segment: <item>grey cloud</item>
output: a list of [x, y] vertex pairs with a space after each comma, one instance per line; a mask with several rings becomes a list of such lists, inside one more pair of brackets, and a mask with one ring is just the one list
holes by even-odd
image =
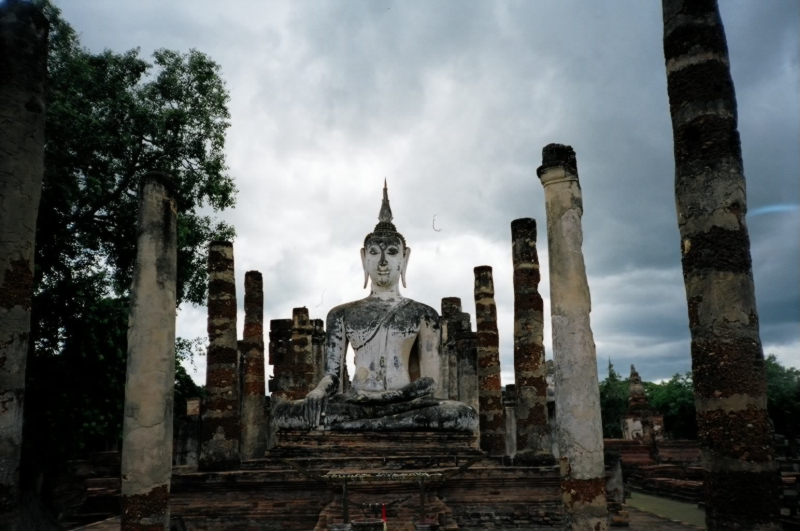
[[[504, 378], [512, 373], [510, 220], [521, 217], [537, 218], [543, 271], [542, 293], [549, 296], [543, 192], [535, 173], [544, 144], [559, 142], [575, 146], [584, 197], [584, 248], [594, 309], [592, 315], [601, 378], [609, 357], [624, 374], [632, 361], [647, 380], [690, 370], [689, 337], [674, 204], [672, 142], [662, 44], [661, 10], [657, 2], [520, 1], [514, 2], [445, 1], [433, 2], [362, 1], [225, 4], [217, 2], [63, 2], [64, 13], [94, 49], [124, 50], [141, 44], [144, 54], [157, 47], [198, 48], [220, 63], [232, 94], [228, 160], [241, 192], [236, 210], [222, 214], [239, 232], [236, 249], [239, 289], [246, 269], [259, 269], [265, 274], [266, 318], [289, 318], [292, 306], [309, 306], [313, 317], [323, 318], [330, 306], [362, 296], [358, 247], [376, 222], [383, 177], [388, 177], [395, 222], [413, 248], [407, 295], [437, 308], [443, 296], [460, 296], [466, 310], [472, 312], [472, 267], [487, 263], [495, 268]], [[721, 1], [737, 95], [750, 210], [774, 204], [800, 204], [800, 125], [799, 4], [793, 1]], [[765, 348], [800, 349], [800, 215], [790, 212], [749, 217], [758, 305]], [[204, 334], [195, 308], [180, 321], [183, 335]], [[433, 214], [442, 232], [432, 231]]]

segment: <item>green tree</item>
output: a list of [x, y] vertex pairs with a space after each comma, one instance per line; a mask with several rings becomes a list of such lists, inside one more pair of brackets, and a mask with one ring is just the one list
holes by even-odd
[[629, 378], [621, 379], [609, 359], [609, 364], [608, 369], [609, 373], [606, 379], [600, 382], [600, 391], [601, 413], [604, 438], [622, 438], [621, 418], [627, 412], [629, 393]]
[[769, 415], [774, 424], [775, 432], [785, 436], [791, 441], [798, 437], [798, 424], [800, 420], [800, 370], [791, 367], [787, 368], [780, 364], [775, 355], [770, 354], [766, 357], [767, 387], [767, 403]]
[[[36, 1], [51, 23], [47, 93], [45, 171], [37, 228], [35, 285], [25, 429], [28, 463], [46, 468], [87, 451], [113, 444], [120, 438], [125, 374], [128, 295], [135, 253], [138, 182], [143, 174], [151, 170], [167, 171], [174, 177], [178, 191], [178, 303], [203, 303], [208, 282], [205, 267], [208, 240], [233, 238], [234, 228], [207, 215], [233, 206], [236, 189], [226, 167], [224, 151], [225, 132], [229, 126], [228, 94], [217, 64], [203, 53], [156, 50], [150, 63], [139, 56], [139, 51], [93, 53], [82, 47], [74, 30], [48, 0]], [[197, 392], [184, 370], [179, 369], [176, 382], [178, 399]]]
[[683, 375], [675, 374], [671, 379], [661, 383], [645, 383], [645, 390], [649, 400], [650, 406], [664, 417], [664, 432], [671, 439], [697, 439], [697, 433], [695, 401], [691, 371]]

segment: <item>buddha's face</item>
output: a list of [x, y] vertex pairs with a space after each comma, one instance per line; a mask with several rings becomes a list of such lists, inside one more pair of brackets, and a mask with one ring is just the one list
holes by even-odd
[[386, 289], [395, 287], [404, 275], [410, 249], [406, 248], [398, 238], [379, 238], [375, 237], [368, 240], [365, 246], [361, 251], [362, 259], [365, 275], [372, 279], [373, 287]]

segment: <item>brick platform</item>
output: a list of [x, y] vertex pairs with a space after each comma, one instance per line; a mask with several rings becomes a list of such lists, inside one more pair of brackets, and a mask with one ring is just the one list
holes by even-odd
[[411, 530], [420, 515], [420, 480], [424, 485], [423, 518], [438, 522], [442, 530], [513, 529], [540, 530], [559, 529], [562, 524], [562, 505], [558, 467], [504, 467], [500, 459], [489, 459], [477, 449], [477, 438], [470, 434], [409, 432], [399, 433], [355, 433], [315, 432], [280, 432], [277, 437], [278, 444], [262, 459], [243, 462], [241, 470], [224, 472], [201, 472], [185, 467], [175, 467], [172, 480], [171, 513], [182, 517], [188, 530], [272, 530], [324, 531], [330, 523], [342, 522], [343, 516], [342, 494], [344, 478], [348, 479], [348, 498], [350, 521], [367, 519], [379, 514], [380, 504], [387, 504], [389, 529], [393, 531]]

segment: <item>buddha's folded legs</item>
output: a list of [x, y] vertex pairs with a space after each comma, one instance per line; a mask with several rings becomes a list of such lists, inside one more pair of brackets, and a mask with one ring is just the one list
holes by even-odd
[[[324, 429], [334, 431], [406, 431], [411, 430], [476, 431], [478, 426], [477, 414], [472, 408], [461, 402], [437, 399], [429, 396], [417, 398], [409, 401], [378, 405], [364, 405], [351, 402], [348, 394], [334, 395], [327, 403], [323, 419]], [[303, 414], [303, 400], [279, 402], [273, 410], [273, 421], [276, 429], [308, 429]]]
[[378, 416], [348, 420], [344, 419], [327, 423], [325, 428], [334, 431], [452, 431], [473, 432], [478, 430], [478, 417], [474, 409], [460, 402], [449, 400], [440, 400], [426, 397], [403, 403], [392, 404], [391, 406], [375, 408]]

